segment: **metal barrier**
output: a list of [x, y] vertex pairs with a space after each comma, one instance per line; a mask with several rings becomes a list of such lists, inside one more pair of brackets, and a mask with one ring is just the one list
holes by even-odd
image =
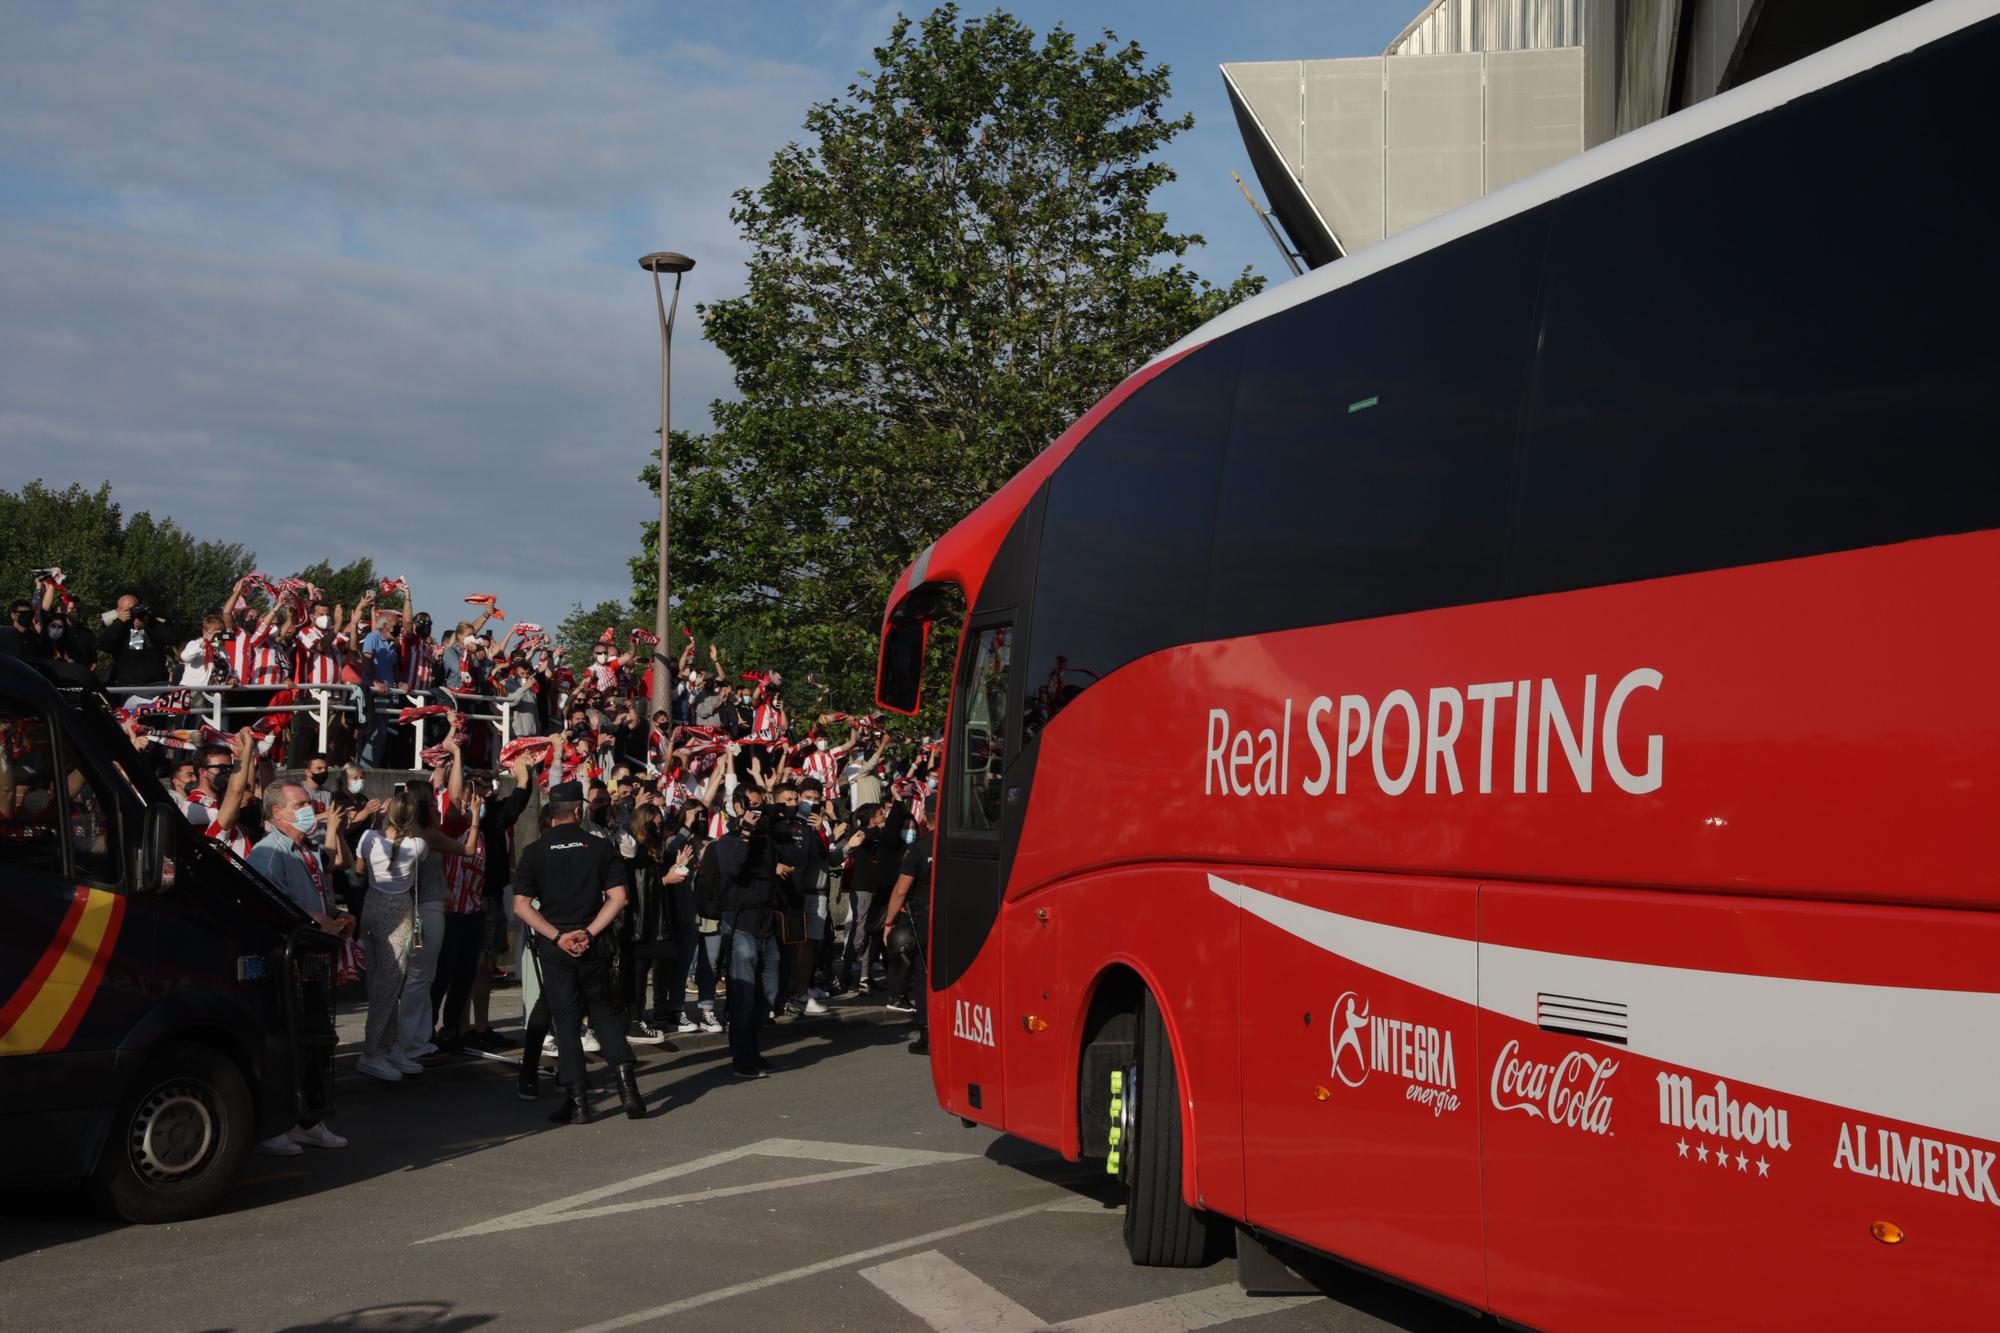
[[[258, 718], [275, 714], [313, 713], [321, 753], [329, 750], [331, 719], [340, 712], [353, 716], [357, 729], [366, 729], [372, 707], [389, 710], [392, 718], [405, 707], [422, 707], [442, 701], [468, 724], [493, 727], [500, 749], [514, 739], [515, 709], [531, 692], [525, 687], [506, 697], [450, 690], [440, 686], [423, 692], [397, 688], [377, 693], [354, 684], [310, 685], [286, 683], [270, 685], [155, 685], [106, 687], [108, 693], [127, 706], [158, 700], [164, 703], [173, 695], [192, 696], [201, 702], [188, 715], [223, 731], [230, 731], [229, 718]], [[307, 700], [281, 704], [227, 703], [231, 696], [260, 696], [271, 698], [290, 691], [310, 696]], [[426, 748], [426, 731], [433, 718], [421, 717], [412, 720], [417, 755]]]

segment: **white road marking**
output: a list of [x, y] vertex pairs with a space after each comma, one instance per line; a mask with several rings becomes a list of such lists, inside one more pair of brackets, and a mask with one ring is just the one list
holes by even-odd
[[1046, 1327], [1045, 1322], [937, 1250], [929, 1250], [862, 1271], [859, 1275], [939, 1333], [1032, 1333]]
[[1270, 1297], [1246, 1295], [1236, 1284], [1231, 1283], [1173, 1296], [1064, 1323], [1058, 1327], [1071, 1333], [1154, 1333], [1164, 1329], [1195, 1330], [1278, 1311], [1325, 1299], [1317, 1295]]
[[[972, 1159], [972, 1154], [768, 1138], [745, 1147], [717, 1153], [545, 1203], [417, 1242], [421, 1244], [488, 1234], [850, 1178], [917, 1166]], [[605, 1199], [752, 1156], [760, 1156], [840, 1164], [847, 1168], [789, 1178], [589, 1207]]]
[[[1048, 1328], [1073, 1333], [1155, 1333], [1163, 1329], [1196, 1330], [1276, 1312], [1324, 1298], [1317, 1296], [1251, 1297], [1231, 1283], [1184, 1293], [1056, 1324], [1040, 1318], [937, 1250], [931, 1250], [862, 1271], [860, 1275], [938, 1333], [1031, 1333]], [[1068, 1210], [1068, 1204], [1050, 1210]]]
[[734, 1297], [931, 1244], [1047, 1211], [1056, 1199], [855, 1252], [668, 1303], [575, 1330], [571, 1333], [605, 1333], [654, 1321]]

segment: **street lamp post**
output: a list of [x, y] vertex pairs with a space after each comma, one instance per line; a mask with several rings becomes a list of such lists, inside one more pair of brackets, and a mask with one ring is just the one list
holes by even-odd
[[[662, 361], [660, 412], [660, 501], [655, 634], [659, 641], [654, 648], [650, 712], [669, 708], [668, 672], [662, 668], [672, 659], [672, 646], [669, 640], [669, 575], [670, 433], [671, 335], [677, 307], [682, 276], [694, 266], [694, 260], [675, 252], [652, 252], [640, 258], [639, 264], [653, 275], [661, 337]], [[671, 305], [664, 298], [659, 275], [670, 272], [675, 278]]]

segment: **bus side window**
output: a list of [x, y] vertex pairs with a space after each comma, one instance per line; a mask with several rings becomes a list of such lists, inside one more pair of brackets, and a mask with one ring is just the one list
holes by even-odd
[[954, 747], [958, 792], [956, 830], [981, 833], [998, 831], [1001, 825], [1011, 644], [1010, 626], [980, 628], [967, 654], [967, 674], [961, 687], [960, 734]]
[[57, 827], [59, 816], [51, 780], [55, 767], [47, 721], [36, 712], [10, 700], [0, 699], [0, 867], [57, 877], [61, 872]]

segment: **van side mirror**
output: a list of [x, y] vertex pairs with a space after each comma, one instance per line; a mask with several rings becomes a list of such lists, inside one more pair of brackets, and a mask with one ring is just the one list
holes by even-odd
[[147, 807], [136, 883], [139, 892], [165, 892], [174, 886], [183, 843], [189, 832], [188, 820], [171, 803]]

